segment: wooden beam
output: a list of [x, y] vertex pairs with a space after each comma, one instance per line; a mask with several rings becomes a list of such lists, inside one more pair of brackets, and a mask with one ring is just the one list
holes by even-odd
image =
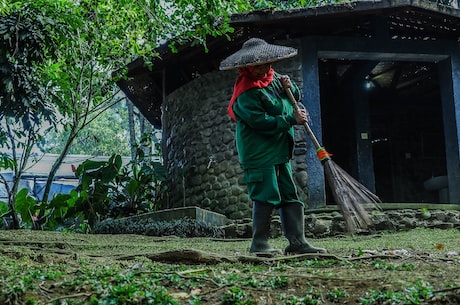
[[317, 44], [319, 58], [332, 59], [366, 60], [385, 61], [407, 61], [430, 62], [438, 62], [447, 59], [456, 47], [456, 41], [423, 41], [399, 40], [380, 38], [354, 37], [310, 36], [310, 39], [314, 40]]

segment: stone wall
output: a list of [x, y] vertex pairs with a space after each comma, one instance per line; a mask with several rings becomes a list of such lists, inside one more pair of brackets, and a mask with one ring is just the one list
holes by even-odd
[[[143, 234], [157, 236], [164, 236], [175, 235], [181, 237], [248, 238], [252, 237], [252, 219], [248, 217], [234, 220], [228, 220], [223, 216], [213, 215], [203, 216], [209, 212], [199, 211], [192, 208], [182, 210], [176, 209], [166, 212], [150, 213], [119, 219], [107, 219], [97, 224], [94, 229], [95, 234]], [[437, 208], [434, 204], [429, 208], [419, 208], [424, 205], [412, 204], [411, 209], [409, 206], [396, 209], [384, 209], [376, 213], [372, 213], [373, 226], [367, 230], [354, 233], [358, 235], [367, 235], [382, 232], [390, 232], [405, 231], [418, 228], [425, 228], [455, 230], [460, 230], [460, 210], [453, 206], [449, 208], [443, 207]], [[321, 210], [311, 210], [305, 214], [305, 236], [309, 238], [322, 238], [347, 235], [344, 218], [337, 210], [329, 208]], [[275, 211], [272, 218], [270, 236], [275, 237], [283, 236], [279, 214]]]
[[[406, 208], [404, 209], [386, 210], [372, 215], [373, 227], [357, 234], [368, 234], [380, 232], [390, 232], [405, 231], [418, 228], [447, 229], [460, 229], [460, 210], [429, 209], [416, 209]], [[305, 235], [309, 238], [322, 238], [335, 236], [339, 236], [347, 234], [344, 218], [338, 211], [317, 211], [305, 214]], [[228, 224], [224, 229], [226, 238], [250, 238], [252, 233], [252, 221], [249, 217], [244, 219], [235, 220]], [[271, 237], [278, 237], [283, 236], [281, 228], [281, 222], [278, 213], [273, 214], [271, 226]]]
[[[162, 145], [164, 160], [170, 176], [168, 204], [163, 208], [171, 208], [189, 206], [196, 206], [221, 213], [231, 219], [237, 219], [250, 216], [251, 212], [251, 204], [246, 192], [246, 187], [242, 180], [242, 171], [239, 164], [234, 138], [235, 125], [228, 116], [226, 111], [233, 89], [233, 85], [237, 75], [237, 71], [215, 71], [198, 77], [167, 96], [162, 110], [163, 136]], [[296, 132], [296, 142], [292, 166], [301, 199], [308, 204], [307, 172], [305, 152], [307, 148], [306, 135], [303, 126], [298, 126]], [[274, 67], [276, 71], [287, 74], [302, 87], [300, 56], [276, 63]], [[289, 45], [296, 47], [297, 42], [289, 41]]]

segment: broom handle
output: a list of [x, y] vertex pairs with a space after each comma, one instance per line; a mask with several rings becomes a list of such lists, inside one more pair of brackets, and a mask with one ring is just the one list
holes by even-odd
[[[320, 144], [310, 127], [307, 121], [303, 124], [304, 126], [306, 131], [313, 143], [316, 149], [317, 150], [322, 148], [321, 144]], [[292, 93], [291, 89], [289, 88], [285, 88], [285, 90], [293, 107], [294, 107], [295, 111], [299, 111], [300, 109], [295, 98]]]

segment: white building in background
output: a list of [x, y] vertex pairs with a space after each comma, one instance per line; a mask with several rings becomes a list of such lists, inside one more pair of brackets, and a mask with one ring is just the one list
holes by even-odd
[[[106, 156], [74, 155], [68, 155], [64, 160], [56, 174], [48, 199], [50, 199], [56, 194], [67, 194], [78, 185], [78, 179], [75, 175], [74, 170], [83, 162], [90, 159], [94, 161], [105, 161], [110, 158]], [[58, 156], [57, 154], [44, 154], [42, 157], [31, 163], [22, 176], [20, 187], [19, 189], [28, 188], [31, 196], [38, 198], [41, 198], [52, 166]], [[0, 180], [0, 201], [6, 202], [7, 196], [5, 185]], [[13, 177], [13, 173], [10, 171], [0, 171], [0, 175], [4, 177], [7, 182], [12, 183]], [[129, 157], [123, 157], [123, 165], [129, 162]]]

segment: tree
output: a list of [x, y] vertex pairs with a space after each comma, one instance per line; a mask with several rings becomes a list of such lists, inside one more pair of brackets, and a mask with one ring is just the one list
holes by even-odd
[[1, 7], [7, 8], [3, 11], [9, 12], [7, 16], [0, 15], [0, 83], [0, 121], [2, 125], [0, 135], [2, 147], [10, 148], [10, 154], [2, 153], [1, 168], [10, 169], [13, 173], [13, 182], [11, 186], [2, 178], [2, 183], [6, 188], [8, 195], [8, 201], [14, 227], [19, 227], [19, 222], [15, 209], [21, 205], [15, 206], [19, 189], [19, 183], [23, 172], [26, 168], [32, 153], [32, 149], [36, 142], [41, 138], [40, 131], [43, 131], [41, 125], [44, 121], [48, 121], [52, 126], [55, 116], [54, 108], [40, 84], [41, 79], [36, 67], [43, 63], [46, 58], [55, 58], [55, 44], [46, 45], [46, 38], [52, 33], [48, 30], [53, 27], [58, 35], [63, 29], [60, 24], [55, 23], [42, 12], [34, 7], [25, 7], [19, 12], [15, 6], [2, 3]]

